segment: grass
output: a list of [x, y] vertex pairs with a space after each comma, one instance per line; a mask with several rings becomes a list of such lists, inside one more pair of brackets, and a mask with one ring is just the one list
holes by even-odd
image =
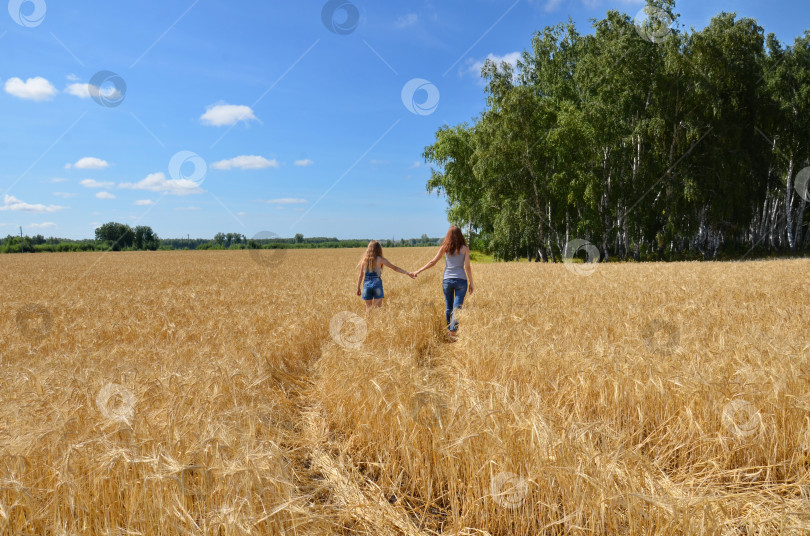
[[[806, 329], [808, 260], [725, 263], [604, 264], [587, 277], [561, 264], [475, 263], [475, 291], [460, 314], [460, 341], [445, 344], [439, 267], [411, 279], [385, 270], [386, 306], [366, 316], [354, 290], [358, 250], [299, 250], [286, 252], [141, 252], [3, 256], [0, 374], [0, 534], [450, 534], [454, 535], [571, 534], [803, 534], [809, 529], [810, 355]], [[432, 250], [386, 249], [390, 261], [409, 270], [431, 259]]]
[[482, 252], [478, 251], [471, 251], [470, 258], [471, 262], [478, 263], [492, 263], [496, 262], [493, 255], [488, 255]]

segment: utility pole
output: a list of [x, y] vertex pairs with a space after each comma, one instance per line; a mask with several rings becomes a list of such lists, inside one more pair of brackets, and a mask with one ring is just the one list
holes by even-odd
[[24, 253], [23, 238], [22, 228], [20, 225], [20, 247], [21, 253]]

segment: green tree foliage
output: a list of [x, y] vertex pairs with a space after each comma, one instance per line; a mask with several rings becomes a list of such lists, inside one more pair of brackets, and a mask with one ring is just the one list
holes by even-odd
[[[766, 250], [785, 251], [808, 247], [807, 196], [797, 193], [794, 181], [798, 171], [810, 165], [810, 31], [786, 48], [753, 20], [726, 13], [718, 14], [705, 29], [688, 31], [676, 26], [638, 26], [628, 15], [610, 10], [602, 20], [594, 21], [591, 35], [580, 35], [571, 21], [538, 31], [516, 67], [486, 61], [481, 73], [486, 83], [487, 108], [470, 124], [441, 127], [423, 156], [433, 166], [426, 190], [446, 196], [449, 221], [476, 232], [475, 242], [502, 259], [560, 257], [569, 241], [580, 237], [598, 246], [604, 258], [707, 258]], [[652, 0], [646, 9], [678, 21], [673, 0]], [[649, 39], [649, 30], [664, 31]]]
[[157, 250], [160, 245], [160, 240], [153, 230], [148, 226], [136, 226], [134, 230], [134, 240], [133, 245], [135, 249], [142, 250]]
[[110, 222], [102, 225], [95, 230], [95, 234], [96, 240], [102, 242], [106, 248], [114, 251], [118, 251], [127, 249], [146, 250], [157, 250], [160, 245], [160, 240], [156, 233], [148, 226], [138, 226], [134, 229], [128, 225], [115, 222]]
[[135, 234], [132, 228], [128, 225], [115, 222], [109, 222], [95, 229], [96, 240], [107, 243], [112, 251], [118, 251], [122, 249], [130, 248], [133, 244], [135, 239]]

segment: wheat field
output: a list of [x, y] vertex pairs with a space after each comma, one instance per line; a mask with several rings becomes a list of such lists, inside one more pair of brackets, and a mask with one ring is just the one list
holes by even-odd
[[[516, 263], [473, 264], [476, 288], [460, 313], [459, 341], [446, 343], [440, 266], [413, 279], [385, 270], [386, 305], [367, 314], [355, 291], [358, 250], [300, 250], [285, 252], [210, 251], [3, 255], [0, 335], [0, 535], [357, 534], [382, 535], [689, 534], [745, 535], [802, 534], [810, 529], [810, 369], [808, 260], [714, 263], [569, 265]], [[412, 271], [432, 257], [433, 248], [386, 249], [390, 261]]]

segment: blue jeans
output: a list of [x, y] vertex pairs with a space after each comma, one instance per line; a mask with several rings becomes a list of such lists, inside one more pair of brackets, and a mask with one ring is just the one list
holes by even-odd
[[461, 309], [468, 287], [468, 283], [466, 279], [451, 278], [443, 280], [443, 292], [445, 297], [446, 307], [446, 319], [449, 332], [454, 332], [458, 330], [458, 323], [454, 316], [455, 309]]

